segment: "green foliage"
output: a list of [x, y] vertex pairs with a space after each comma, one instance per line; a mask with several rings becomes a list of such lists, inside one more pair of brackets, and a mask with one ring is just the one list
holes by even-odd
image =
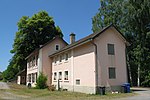
[[25, 58], [34, 50], [40, 47], [40, 45], [42, 45], [49, 41], [50, 40], [56, 35], [58, 35], [62, 37], [63, 35], [60, 28], [57, 25], [56, 27], [52, 17], [48, 15], [48, 13], [44, 11], [40, 11], [39, 13], [33, 15], [32, 17], [24, 16], [20, 19], [17, 25], [18, 25], [18, 30], [16, 33], [16, 35], [14, 41], [13, 48], [10, 52], [14, 55], [10, 61], [10, 62], [6, 70], [3, 75], [6, 80], [11, 79], [20, 71], [26, 68], [26, 62]]
[[46, 81], [47, 81], [47, 77], [42, 73], [41, 72], [38, 78], [37, 77], [37, 81], [36, 88], [39, 89], [43, 89], [47, 88]]
[[0, 80], [4, 79], [2, 77], [2, 72], [0, 72]]
[[100, 0], [101, 7], [100, 5], [99, 11], [93, 18], [92, 20], [93, 24], [92, 30], [95, 32], [95, 31], [100, 30], [110, 24], [115, 24], [121, 31], [125, 35], [127, 39], [131, 44], [131, 46], [129, 47], [127, 47], [127, 57], [128, 57], [127, 61], [128, 67], [130, 74], [131, 78], [130, 79], [133, 84], [133, 85], [137, 85], [137, 82], [138, 78], [140, 79], [141, 83], [145, 84], [149, 84], [147, 80], [148, 80], [149, 76], [150, 64], [150, 21], [150, 4], [149, 0]]
[[118, 28], [122, 27], [122, 23], [119, 23], [122, 21], [122, 17], [124, 13], [123, 12], [122, 6], [126, 3], [124, 0], [100, 0], [100, 8], [98, 9], [98, 13], [92, 18], [92, 22], [93, 26], [92, 28], [93, 32], [95, 32], [102, 29], [107, 26], [111, 24], [114, 24], [115, 25], [120, 27]]

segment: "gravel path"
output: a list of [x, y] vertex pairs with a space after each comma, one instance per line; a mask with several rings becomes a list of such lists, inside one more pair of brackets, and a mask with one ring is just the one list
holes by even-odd
[[8, 85], [6, 85], [8, 84], [4, 82], [0, 82], [0, 89], [10, 89]]
[[150, 88], [133, 88], [133, 91], [138, 94], [138, 95], [131, 97], [129, 97], [121, 99], [122, 100], [150, 100]]
[[10, 93], [8, 90], [11, 88], [7, 85], [8, 84], [4, 82], [0, 82], [0, 100], [22, 100], [28, 97], [27, 96], [15, 95], [17, 94]]

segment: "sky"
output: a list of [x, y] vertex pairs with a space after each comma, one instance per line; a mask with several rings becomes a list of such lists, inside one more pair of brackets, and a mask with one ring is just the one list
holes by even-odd
[[11, 49], [12, 51], [12, 47], [14, 42], [15, 35], [18, 29], [17, 24], [17, 23], [22, 16], [27, 16], [31, 17], [33, 14], [38, 13], [38, 12], [43, 10], [47, 12], [48, 12], [49, 15], [52, 16], [55, 22], [55, 25], [58, 25], [61, 29], [64, 35], [64, 40], [66, 40], [69, 44], [69, 34], [72, 32], [76, 34], [76, 40], [78, 40], [92, 33], [92, 18], [98, 11], [100, 4], [99, 0], [0, 0], [0, 71], [5, 71], [9, 63], [9, 61], [12, 57], [13, 56], [10, 52]]

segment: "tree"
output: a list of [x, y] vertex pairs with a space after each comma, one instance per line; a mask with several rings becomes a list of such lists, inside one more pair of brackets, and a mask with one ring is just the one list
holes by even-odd
[[[33, 15], [32, 17], [24, 16], [20, 19], [17, 25], [18, 25], [18, 32], [17, 30], [16, 35], [14, 41], [13, 48], [10, 52], [14, 55], [10, 61], [10, 62], [5, 72], [4, 76], [7, 80], [9, 76], [6, 75], [11, 75], [11, 80], [13, 76], [14, 77], [18, 72], [26, 68], [26, 62], [25, 58], [34, 50], [47, 42], [52, 39], [56, 35], [58, 35], [62, 37], [63, 35], [59, 27], [57, 25], [56, 27], [52, 17], [49, 16], [47, 12], [43, 11], [41, 11], [38, 13]], [[13, 70], [14, 68], [15, 72], [12, 72]], [[12, 70], [9, 70], [10, 69]], [[11, 74], [10, 73], [11, 71]]]
[[126, 25], [127, 25], [129, 30], [134, 33], [134, 38], [136, 39], [134, 43], [135, 47], [134, 49], [133, 47], [133, 53], [135, 57], [135, 64], [137, 67], [137, 85], [140, 86], [141, 84], [141, 82], [143, 82], [147, 79], [147, 75], [149, 75], [150, 65], [149, 61], [150, 61], [149, 57], [150, 55], [150, 46], [148, 44], [150, 43], [149, 39], [150, 25], [150, 4], [149, 0], [129, 0], [128, 7], [127, 5], [128, 11], [128, 12], [125, 18], [126, 20]]
[[99, 7], [98, 12], [92, 19], [92, 24], [93, 24], [92, 28], [93, 32], [95, 32], [102, 29], [107, 26], [111, 24], [113, 24], [117, 26], [119, 28], [121, 28], [123, 24], [121, 23], [122, 21], [122, 17], [124, 13], [123, 12], [122, 6], [126, 3], [125, 2], [124, 0], [100, 0], [100, 9]]
[[150, 2], [147, 0], [100, 0], [101, 7], [100, 5], [99, 12], [93, 17], [92, 21], [93, 23], [93, 27], [92, 29], [94, 32], [105, 27], [110, 24], [115, 24], [121, 31], [125, 35], [127, 39], [131, 44], [131, 46], [129, 47], [127, 47], [127, 63], [130, 74], [130, 79], [134, 86], [135, 85], [141, 85], [141, 81], [143, 83], [142, 85], [146, 84], [147, 80], [148, 77], [149, 79], [150, 61], [150, 35]]
[[4, 79], [2, 77], [2, 72], [0, 72], [0, 80]]

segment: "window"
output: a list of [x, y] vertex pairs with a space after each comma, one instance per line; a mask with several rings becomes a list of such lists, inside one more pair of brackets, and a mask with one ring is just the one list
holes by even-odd
[[31, 61], [32, 59], [32, 68], [34, 65], [34, 57], [32, 57]]
[[31, 74], [28, 74], [28, 81], [31, 82]]
[[58, 73], [54, 72], [54, 80], [58, 79], [57, 78], [57, 74]]
[[38, 67], [38, 55], [36, 55], [36, 64]]
[[116, 77], [116, 72], [114, 67], [110, 67], [109, 70], [109, 79], [115, 79]]
[[65, 59], [67, 62], [68, 58], [68, 53], [66, 53], [65, 55]]
[[114, 44], [107, 44], [108, 50], [108, 55], [115, 55], [114, 46]]
[[25, 78], [23, 75], [22, 77], [23, 81]]
[[57, 57], [54, 57], [54, 62], [56, 65], [57, 61]]
[[68, 80], [68, 71], [65, 71], [64, 80]]
[[33, 84], [35, 81], [35, 75], [36, 74], [32, 73], [32, 80]]
[[35, 81], [37, 81], [37, 71], [35, 74]]
[[33, 66], [35, 66], [35, 55], [33, 58]]
[[62, 72], [59, 72], [59, 80], [62, 80]]
[[27, 64], [28, 68], [30, 68], [30, 61], [28, 59]]
[[56, 51], [60, 49], [58, 43], [57, 45], [56, 43], [55, 48]]
[[60, 55], [59, 58], [59, 62], [62, 62], [62, 55]]
[[32, 59], [30, 59], [30, 65], [28, 66], [32, 67]]
[[76, 85], [80, 85], [80, 79], [76, 79]]

